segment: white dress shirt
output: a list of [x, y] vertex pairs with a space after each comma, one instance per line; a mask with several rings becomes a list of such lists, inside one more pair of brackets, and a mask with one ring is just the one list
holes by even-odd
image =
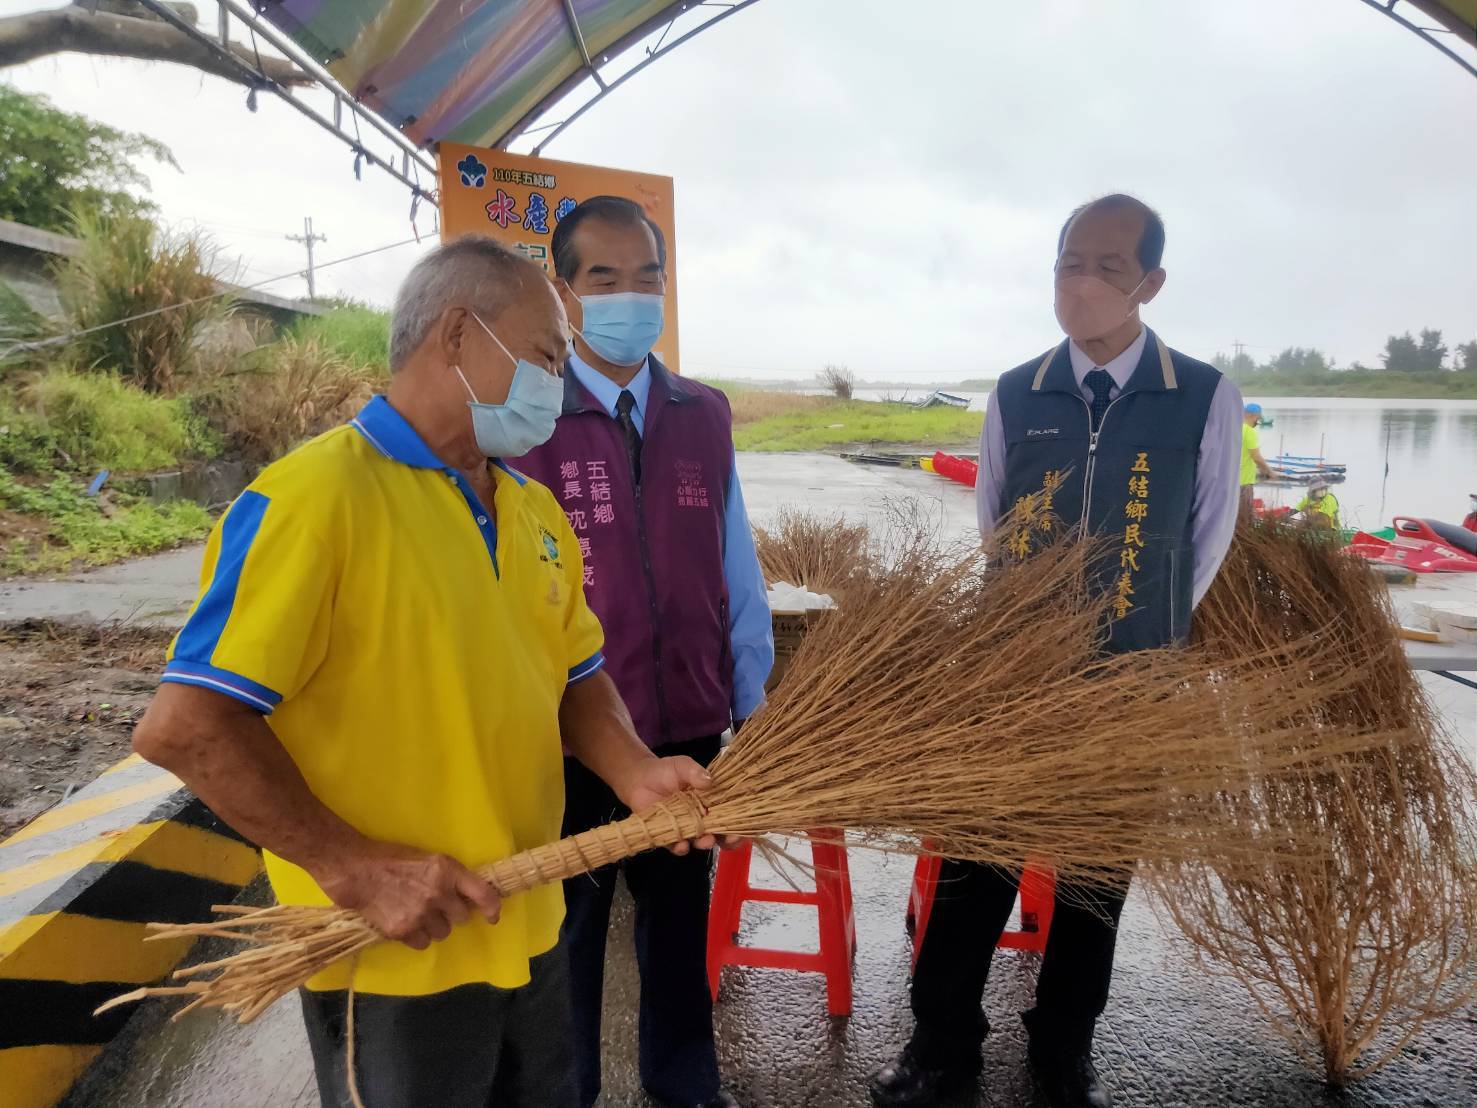
[[[1229, 378], [1222, 376], [1214, 392], [1198, 454], [1191, 514], [1191, 532], [1194, 555], [1193, 603], [1197, 604], [1208, 589], [1228, 549], [1234, 533], [1239, 507], [1239, 476], [1243, 396]], [[1000, 498], [1004, 482], [1006, 443], [996, 392], [990, 395], [980, 446], [980, 470], [976, 488], [978, 523], [982, 538], [991, 534], [1001, 510]], [[1092, 369], [1103, 368], [1115, 381], [1109, 399], [1119, 396], [1139, 363], [1150, 335], [1147, 328], [1141, 328], [1138, 337], [1119, 355], [1100, 367], [1074, 342], [1068, 342], [1073, 373], [1084, 400], [1091, 404], [1093, 391], [1082, 383]]]

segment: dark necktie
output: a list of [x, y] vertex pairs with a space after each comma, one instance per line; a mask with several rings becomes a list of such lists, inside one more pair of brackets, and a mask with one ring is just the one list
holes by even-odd
[[633, 394], [628, 390], [623, 390], [618, 399], [616, 407], [616, 417], [623, 430], [628, 460], [635, 482], [639, 485], [641, 478], [641, 453], [642, 441], [641, 436], [635, 425], [632, 414], [636, 402]]
[[1103, 416], [1110, 403], [1110, 392], [1115, 386], [1113, 379], [1106, 371], [1100, 368], [1096, 368], [1085, 375], [1084, 382], [1093, 393], [1091, 408], [1092, 429], [1095, 433], [1100, 428]]

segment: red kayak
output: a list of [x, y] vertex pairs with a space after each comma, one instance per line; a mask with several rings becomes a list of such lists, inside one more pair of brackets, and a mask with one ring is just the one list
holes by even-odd
[[941, 452], [936, 452], [931, 459], [932, 471], [972, 488], [976, 486], [979, 467], [976, 462]]
[[1396, 536], [1389, 541], [1361, 531], [1356, 533], [1349, 544], [1349, 549], [1370, 561], [1400, 565], [1414, 572], [1477, 572], [1477, 534], [1441, 521], [1396, 517], [1393, 522]]

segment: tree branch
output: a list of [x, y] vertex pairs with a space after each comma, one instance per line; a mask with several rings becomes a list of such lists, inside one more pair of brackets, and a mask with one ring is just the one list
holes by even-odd
[[[0, 18], [0, 68], [18, 65], [42, 57], [65, 52], [178, 63], [244, 85], [250, 83], [241, 70], [212, 50], [162, 21], [123, 16], [101, 11], [93, 13], [75, 4], [66, 7]], [[260, 71], [282, 85], [297, 86], [313, 84], [313, 79], [293, 63], [276, 57], [261, 56]], [[226, 48], [254, 68], [258, 67], [256, 52], [249, 47], [232, 41]]]

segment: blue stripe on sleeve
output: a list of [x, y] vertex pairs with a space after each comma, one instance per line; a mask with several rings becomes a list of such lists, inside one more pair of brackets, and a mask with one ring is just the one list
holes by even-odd
[[602, 653], [597, 653], [578, 665], [570, 668], [566, 684], [575, 684], [592, 676], [604, 667], [605, 660]]
[[231, 696], [266, 714], [270, 714], [282, 698], [280, 694], [269, 688], [225, 669], [204, 664], [174, 659], [167, 664], [160, 682], [194, 685]]
[[270, 499], [258, 492], [249, 490], [242, 493], [229, 510], [223, 522], [219, 552], [211, 583], [177, 638], [173, 656], [175, 660], [209, 666], [234, 606], [244, 562], [257, 535]]

